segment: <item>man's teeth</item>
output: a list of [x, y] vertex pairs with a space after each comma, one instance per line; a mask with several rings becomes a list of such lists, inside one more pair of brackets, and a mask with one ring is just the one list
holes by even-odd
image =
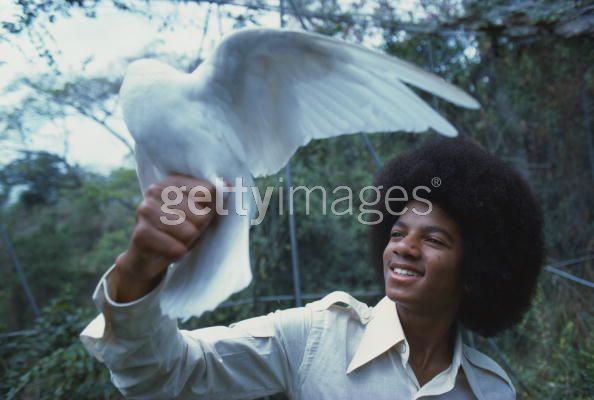
[[393, 268], [393, 271], [398, 274], [410, 276], [421, 276], [419, 273], [412, 271], [396, 267], [397, 268]]

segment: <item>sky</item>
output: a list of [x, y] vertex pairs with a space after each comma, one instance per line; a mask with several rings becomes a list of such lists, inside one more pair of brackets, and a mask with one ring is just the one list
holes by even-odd
[[[45, 17], [41, 17], [38, 22], [50, 35], [43, 35], [54, 39], [45, 43], [55, 57], [57, 66], [64, 76], [97, 75], [124, 76], [127, 60], [140, 57], [147, 48], [170, 55], [172, 59], [183, 58], [195, 59], [203, 42], [202, 56], [208, 55], [223, 35], [232, 31], [234, 19], [226, 17], [226, 13], [237, 15], [243, 12], [243, 8], [230, 6], [218, 7], [205, 4], [189, 3], [185, 4], [154, 1], [145, 6], [145, 10], [152, 18], [118, 10], [109, 2], [103, 2], [97, 7], [97, 18], [87, 18], [80, 9], [72, 9], [70, 17], [58, 15], [53, 23], [49, 23]], [[25, 143], [13, 140], [0, 142], [0, 164], [4, 164], [19, 155], [18, 149], [37, 150], [48, 150], [65, 156], [70, 163], [75, 163], [101, 173], [107, 173], [110, 169], [122, 166], [133, 167], [132, 160], [126, 147], [106, 131], [104, 127], [84, 117], [73, 114], [62, 118], [50, 120], [27, 119], [28, 127], [34, 132]], [[38, 52], [27, 35], [10, 35], [10, 41], [0, 41], [0, 107], [8, 107], [22, 100], [23, 92], [7, 92], [7, 85], [20, 76], [34, 76], [47, 70], [47, 64], [38, 56]], [[107, 122], [112, 128], [132, 142], [121, 116], [121, 111], [116, 104], [112, 104], [116, 112]], [[267, 13], [258, 18], [260, 25], [270, 27], [279, 27], [279, 17], [277, 13]], [[16, 5], [6, 0], [0, 0], [0, 14], [3, 19], [14, 14]], [[399, 6], [405, 13], [418, 9], [414, 0], [400, 2]], [[173, 18], [175, 26], [169, 29], [161, 29], [164, 18]], [[211, 7], [207, 36], [203, 36], [204, 24], [209, 7]], [[289, 28], [298, 29], [297, 21], [289, 19]], [[139, 7], [146, 4], [138, 1]]]
[[[97, 19], [88, 18], [79, 10], [73, 10], [71, 18], [60, 17], [52, 24], [45, 24], [54, 40], [48, 43], [49, 48], [56, 57], [57, 68], [65, 75], [102, 75], [111, 74], [124, 75], [126, 65], [124, 61], [126, 57], [138, 57], [149, 46], [161, 51], [166, 51], [172, 55], [197, 54], [199, 40], [202, 36], [201, 23], [192, 23], [191, 19], [203, 22], [207, 7], [199, 7], [195, 4], [180, 5], [180, 19], [174, 30], [159, 30], [160, 18], [150, 20], [145, 17], [117, 10], [110, 4], [106, 3], [98, 8]], [[22, 148], [34, 150], [45, 149], [66, 155], [69, 162], [83, 165], [99, 172], [106, 172], [112, 168], [130, 164], [126, 160], [127, 148], [105, 130], [102, 126], [83, 117], [73, 115], [61, 121], [43, 121], [31, 122], [36, 132], [27, 143], [6, 144], [0, 158], [3, 163], [18, 154], [11, 150]], [[21, 75], [30, 76], [41, 73], [48, 68], [45, 62], [38, 58], [36, 50], [27, 36], [23, 35], [10, 43], [0, 42], [1, 65], [0, 70], [0, 107], [19, 101], [22, 93], [5, 94], [6, 85]], [[113, 128], [132, 142], [121, 116], [121, 111], [117, 108], [116, 118], [110, 121]], [[167, 15], [174, 10], [165, 3], [161, 3], [149, 11], [156, 15]], [[211, 49], [219, 36], [217, 32], [205, 42], [205, 53]], [[231, 30], [230, 21], [226, 20], [221, 22], [225, 30]], [[0, 8], [0, 14], [6, 15], [6, 8]], [[68, 132], [66, 139], [63, 132]]]

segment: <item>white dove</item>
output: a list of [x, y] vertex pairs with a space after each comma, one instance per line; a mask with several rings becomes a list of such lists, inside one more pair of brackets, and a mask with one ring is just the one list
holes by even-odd
[[[230, 182], [241, 176], [246, 186], [252, 185], [252, 178], [276, 173], [285, 165], [297, 149], [312, 140], [352, 133], [396, 131], [420, 132], [430, 128], [449, 137], [457, 135], [456, 129], [404, 84], [410, 84], [463, 107], [478, 109], [479, 105], [473, 98], [447, 82], [407, 62], [358, 45], [312, 33], [278, 29], [242, 29], [225, 37], [211, 55], [190, 74], [181, 72], [166, 64], [153, 60], [139, 60], [130, 64], [119, 93], [125, 121], [134, 140], [138, 175], [142, 191], [173, 171], [218, 183], [221, 177]], [[203, 236], [201, 244], [190, 251], [178, 262], [170, 266], [160, 299], [162, 311], [172, 317], [188, 319], [214, 309], [232, 294], [245, 288], [251, 281], [249, 250], [250, 215], [239, 215], [230, 210], [228, 215], [219, 217], [218, 223]]]

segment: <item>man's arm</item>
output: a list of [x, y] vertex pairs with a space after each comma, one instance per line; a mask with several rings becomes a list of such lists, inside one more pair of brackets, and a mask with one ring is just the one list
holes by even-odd
[[81, 339], [87, 349], [110, 369], [112, 382], [127, 398], [136, 399], [251, 399], [282, 392], [293, 392], [297, 383], [297, 373], [303, 360], [304, 351], [311, 324], [312, 312], [308, 307], [285, 310], [239, 322], [228, 327], [219, 326], [191, 331], [178, 330], [176, 321], [162, 314], [159, 305], [159, 293], [162, 288], [161, 284], [142, 298], [130, 303], [116, 303], [111, 299], [109, 287], [110, 275], [108, 270], [107, 276], [100, 282], [94, 295], [94, 299], [102, 313], [88, 325], [81, 335]]
[[[216, 198], [214, 185], [208, 182], [179, 175], [170, 175], [158, 184], [150, 186], [146, 192], [142, 203], [136, 209], [136, 223], [127, 250], [118, 256], [115, 263], [116, 267], [111, 278], [114, 286], [114, 299], [118, 302], [128, 302], [133, 301], [145, 295], [158, 285], [164, 276], [167, 268], [171, 262], [178, 260], [186, 254], [190, 248], [198, 244], [200, 237], [208, 228], [215, 216], [214, 208], [211, 202], [196, 203], [195, 207], [200, 210], [210, 206], [211, 211], [206, 214], [197, 215], [190, 211], [188, 193], [195, 187], [200, 187], [211, 193], [210, 199]], [[172, 186], [187, 188], [183, 192], [183, 198], [177, 208], [185, 214], [185, 219], [180, 223], [174, 225], [164, 224], [161, 219], [167, 217], [162, 208], [163, 204], [162, 195], [165, 189]]]
[[[114, 385], [128, 398], [149, 399], [241, 399], [254, 398], [284, 391], [291, 392], [301, 363], [311, 321], [311, 311], [307, 308], [287, 310], [244, 321], [229, 327], [213, 327], [189, 332], [178, 330], [177, 322], [162, 313], [159, 304], [159, 297], [171, 262], [184, 255], [211, 223], [212, 215], [197, 216], [184, 209], [188, 218], [181, 225], [169, 226], [161, 223], [161, 189], [171, 185], [191, 187], [204, 182], [178, 176], [170, 176], [159, 185], [151, 188], [137, 211], [137, 221], [128, 249], [117, 258], [116, 263], [101, 280], [93, 297], [101, 313], [81, 334], [81, 339], [88, 350], [109, 367]], [[182, 200], [180, 208], [188, 202]]]

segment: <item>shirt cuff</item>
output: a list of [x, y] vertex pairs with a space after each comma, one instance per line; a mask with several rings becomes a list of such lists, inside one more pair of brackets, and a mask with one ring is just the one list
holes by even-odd
[[114, 336], [122, 338], [130, 338], [151, 335], [159, 324], [163, 322], [163, 319], [171, 319], [162, 313], [160, 305], [160, 293], [162, 292], [167, 276], [165, 276], [157, 286], [150, 292], [144, 296], [131, 302], [123, 303], [119, 303], [114, 300], [115, 294], [115, 289], [112, 274], [115, 268], [114, 264], [102, 277], [93, 294], [93, 301], [102, 314], [104, 319], [102, 336], [107, 332], [113, 332]]

